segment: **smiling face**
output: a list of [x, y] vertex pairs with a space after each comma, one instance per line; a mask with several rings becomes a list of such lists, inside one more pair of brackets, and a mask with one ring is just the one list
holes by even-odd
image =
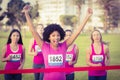
[[51, 33], [49, 37], [50, 43], [55, 46], [58, 46], [58, 44], [60, 40], [60, 35], [58, 31], [55, 31]]
[[92, 42], [101, 42], [102, 41], [102, 37], [100, 32], [98, 31], [94, 31], [91, 36]]
[[18, 32], [13, 32], [10, 38], [11, 38], [11, 42], [15, 43], [19, 43], [18, 42], [20, 38], [20, 36]]

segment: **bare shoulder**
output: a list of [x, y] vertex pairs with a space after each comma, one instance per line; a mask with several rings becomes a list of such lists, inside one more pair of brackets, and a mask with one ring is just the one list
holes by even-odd
[[91, 46], [90, 46], [86, 48], [87, 53], [89, 53], [90, 55], [91, 51]]
[[24, 44], [23, 46], [22, 44], [22, 49], [25, 50]]
[[104, 45], [104, 49], [105, 53], [109, 52], [109, 46], [105, 44]]

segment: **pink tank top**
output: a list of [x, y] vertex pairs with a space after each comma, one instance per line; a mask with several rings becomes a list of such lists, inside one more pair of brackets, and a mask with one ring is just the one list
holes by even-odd
[[38, 45], [37, 44], [35, 40], [34, 41], [34, 42], [32, 46], [33, 50], [34, 48], [34, 53], [36, 50], [37, 54], [36, 56], [34, 56], [33, 62], [36, 64], [44, 64], [44, 61], [42, 51]]
[[11, 58], [11, 60], [6, 62], [5, 69], [6, 70], [17, 70], [19, 68], [21, 60], [23, 59], [23, 53], [22, 55], [23, 51], [22, 46], [21, 44], [18, 44], [18, 50], [16, 51], [12, 51], [11, 47], [10, 49], [10, 44], [7, 44], [6, 46], [6, 50], [5, 57], [8, 57], [6, 56], [11, 55], [12, 60]]
[[[67, 51], [66, 54], [66, 60], [65, 67], [68, 68], [73, 68], [75, 66], [73, 65], [69, 65], [68, 62], [70, 61], [74, 61], [76, 57], [76, 48], [75, 50], [76, 45], [74, 45], [71, 51]], [[69, 74], [74, 72], [68, 72], [65, 74]]]
[[[55, 50], [51, 47], [49, 43], [45, 42], [44, 42], [42, 46], [43, 57], [44, 57], [45, 68], [64, 68], [65, 66], [66, 51], [67, 49], [66, 42], [60, 43], [58, 44], [58, 48], [59, 49]], [[49, 73], [44, 73], [44, 80], [66, 80], [65, 73], [66, 72], [47, 72]]]
[[[93, 44], [91, 45], [92, 51], [92, 52], [90, 56], [90, 59], [91, 63], [97, 64], [100, 63], [103, 65], [101, 66], [105, 66], [105, 59], [104, 46], [105, 45], [101, 44], [101, 52], [102, 53], [98, 54], [95, 53]], [[91, 70], [93, 71], [89, 71], [89, 75], [92, 76], [103, 76], [107, 74], [108, 73], [104, 70], [93, 70], [95, 71]]]

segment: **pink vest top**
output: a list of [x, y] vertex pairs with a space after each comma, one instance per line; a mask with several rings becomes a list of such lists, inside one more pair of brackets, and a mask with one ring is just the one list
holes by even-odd
[[8, 44], [7, 43], [6, 48], [7, 46], [5, 56], [6, 57], [9, 55], [11, 55], [12, 59], [11, 60], [6, 62], [5, 69], [6, 70], [17, 70], [19, 68], [21, 60], [23, 59], [23, 53], [22, 55], [23, 51], [22, 46], [20, 43], [18, 46], [18, 50], [16, 51], [12, 51], [10, 47], [10, 44]]
[[[68, 62], [70, 61], [74, 61], [76, 57], [76, 48], [75, 50], [76, 45], [74, 45], [71, 51], [67, 51], [66, 54], [66, 63], [65, 64], [66, 68], [73, 68], [75, 66], [73, 65], [69, 65]], [[71, 72], [66, 73], [69, 74], [73, 72]]]
[[[44, 59], [45, 68], [64, 68], [65, 66], [66, 49], [67, 50], [66, 42], [60, 43], [58, 44], [58, 48], [59, 49], [55, 50], [51, 47], [49, 43], [45, 42], [44, 42], [42, 46], [42, 50]], [[44, 80], [66, 80], [65, 73], [66, 72], [51, 72], [47, 73], [44, 73]]]
[[34, 53], [36, 50], [37, 54], [38, 55], [34, 56], [34, 58], [33, 60], [34, 64], [44, 64], [44, 61], [42, 52], [40, 48], [37, 44], [35, 40], [34, 41], [34, 42], [32, 46], [33, 50], [34, 48]]
[[[95, 53], [93, 44], [91, 45], [92, 51], [92, 52], [90, 56], [90, 59], [91, 63], [97, 64], [100, 63], [103, 65], [101, 66], [105, 66], [105, 59], [104, 46], [105, 45], [101, 44], [101, 52], [102, 53], [98, 54]], [[103, 76], [107, 74], [108, 73], [104, 70], [93, 70], [95, 71], [91, 70], [93, 71], [89, 71], [89, 75], [92, 76]]]

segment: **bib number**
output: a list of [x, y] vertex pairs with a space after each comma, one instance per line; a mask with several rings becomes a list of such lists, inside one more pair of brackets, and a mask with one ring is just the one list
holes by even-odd
[[35, 45], [35, 51], [36, 51], [38, 52], [36, 53], [41, 52], [41, 50], [39, 46], [37, 45]]
[[94, 62], [102, 62], [103, 60], [103, 55], [93, 55], [92, 60]]
[[9, 60], [15, 62], [20, 61], [21, 57], [21, 54], [10, 54], [11, 56], [11, 60]]
[[59, 66], [63, 64], [63, 55], [61, 54], [57, 55], [48, 55], [48, 64], [51, 66]]
[[69, 61], [67, 62], [72, 61], [73, 57], [73, 54], [66, 54], [66, 61]]

